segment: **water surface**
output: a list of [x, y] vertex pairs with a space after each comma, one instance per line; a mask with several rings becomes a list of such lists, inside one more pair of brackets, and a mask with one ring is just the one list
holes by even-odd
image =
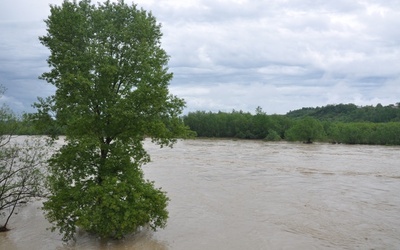
[[146, 140], [145, 144], [153, 162], [143, 167], [147, 178], [155, 181], [156, 186], [163, 188], [171, 199], [169, 206], [170, 217], [166, 228], [153, 233], [146, 229], [135, 235], [126, 237], [123, 241], [102, 241], [83, 232], [79, 232], [76, 243], [64, 246], [59, 235], [46, 230], [49, 225], [38, 208], [42, 202], [37, 201], [21, 209], [9, 225], [12, 230], [0, 235], [0, 249], [183, 249], [400, 249], [400, 147], [289, 143], [234, 140], [197, 140], [180, 141], [171, 149], [167, 148], [161, 149]]

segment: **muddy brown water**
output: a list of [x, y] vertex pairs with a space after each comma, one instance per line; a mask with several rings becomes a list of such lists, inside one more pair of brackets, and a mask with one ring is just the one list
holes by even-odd
[[12, 230], [0, 234], [0, 249], [187, 249], [400, 249], [400, 147], [351, 145], [307, 144], [280, 142], [274, 143], [257, 141], [211, 140], [181, 140], [171, 149], [167, 148], [161, 149], [146, 140], [145, 145], [152, 158], [152, 162], [144, 167], [146, 178], [154, 180], [157, 187], [162, 187], [171, 199], [169, 206], [170, 217], [166, 228], [155, 232], [144, 229], [136, 235], [127, 236], [123, 241], [101, 240], [84, 232], [78, 233], [76, 242], [64, 245], [59, 234], [45, 230], [50, 226], [44, 218], [40, 209], [41, 201], [33, 202], [20, 209], [9, 225]]

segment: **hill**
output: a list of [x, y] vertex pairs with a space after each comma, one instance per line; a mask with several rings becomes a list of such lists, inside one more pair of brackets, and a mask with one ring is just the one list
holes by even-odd
[[309, 116], [317, 119], [323, 121], [351, 122], [372, 122], [376, 123], [395, 122], [400, 122], [400, 103], [395, 104], [397, 105], [392, 104], [385, 106], [378, 104], [375, 106], [357, 106], [354, 104], [345, 104], [329, 105], [321, 107], [308, 107], [297, 110], [291, 111], [286, 114], [287, 117], [292, 118], [300, 119]]

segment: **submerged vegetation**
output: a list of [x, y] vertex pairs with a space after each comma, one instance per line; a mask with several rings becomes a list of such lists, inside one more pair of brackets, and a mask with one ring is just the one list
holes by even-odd
[[65, 241], [73, 239], [78, 227], [103, 238], [120, 238], [137, 230], [143, 226], [149, 226], [154, 230], [165, 227], [168, 216], [167, 206], [169, 199], [161, 188], [156, 188], [153, 182], [146, 180], [141, 167], [150, 161], [150, 157], [143, 146], [143, 137], [150, 136], [153, 142], [161, 146], [172, 146], [178, 137], [185, 136], [188, 130], [179, 117], [185, 104], [183, 100], [169, 93], [168, 86], [172, 76], [167, 67], [169, 57], [161, 47], [161, 28], [152, 14], [132, 4], [128, 5], [123, 1], [92, 4], [90, 0], [65, 1], [59, 6], [50, 5], [51, 14], [45, 22], [47, 26], [47, 35], [40, 37], [40, 42], [52, 52], [47, 61], [51, 69], [40, 77], [56, 87], [55, 95], [40, 100], [35, 105], [39, 113], [26, 116], [24, 121], [29, 128], [37, 127], [40, 132], [55, 136], [59, 134], [65, 134], [65, 145], [50, 157], [47, 180], [49, 195], [43, 206], [46, 218], [53, 224], [52, 230], [59, 230]]
[[[41, 166], [44, 165], [46, 152], [48, 146], [47, 142], [38, 138], [32, 138], [24, 142], [16, 142], [13, 135], [20, 129], [21, 125], [18, 119], [6, 105], [0, 107], [0, 222], [0, 232], [8, 231], [8, 224], [11, 217], [17, 213], [19, 207], [35, 198], [44, 197], [45, 191], [43, 180], [43, 174]], [[5, 90], [4, 88], [0, 86], [0, 98]]]
[[[181, 118], [184, 122], [198, 137], [252, 139], [260, 139], [268, 141], [277, 141], [281, 140], [311, 142], [319, 141], [326, 142], [352, 144], [391, 145], [400, 145], [400, 108], [399, 103], [395, 105], [381, 106], [383, 105], [359, 107], [353, 104], [342, 104], [313, 108], [304, 108], [288, 112], [286, 115], [267, 115], [261, 108], [257, 109], [255, 114], [241, 111], [223, 112], [209, 112], [201, 111], [191, 112]], [[64, 134], [65, 128], [61, 127], [54, 122], [50, 122], [43, 126], [38, 128], [30, 118], [30, 115], [24, 115], [19, 121], [20, 125], [15, 134], [28, 135], [35, 135]]]
[[349, 104], [329, 105], [324, 107], [310, 108], [305, 108], [289, 112], [285, 115], [267, 115], [259, 106], [254, 115], [248, 112], [234, 111], [230, 113], [222, 112], [215, 113], [202, 111], [192, 112], [183, 117], [184, 122], [200, 137], [210, 137], [252, 139], [261, 139], [269, 141], [283, 140], [296, 141], [302, 141], [307, 143], [311, 143], [317, 141], [322, 141], [335, 143], [358, 144], [395, 145], [400, 145], [400, 103], [394, 105], [383, 106], [379, 104], [375, 107], [371, 106], [359, 107], [353, 104]]

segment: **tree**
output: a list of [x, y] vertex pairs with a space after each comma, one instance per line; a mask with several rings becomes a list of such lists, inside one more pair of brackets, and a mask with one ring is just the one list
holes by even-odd
[[256, 114], [252, 117], [253, 125], [253, 133], [256, 139], [264, 139], [269, 133], [269, 127], [271, 127], [270, 120], [266, 113], [262, 111], [262, 109], [259, 105], [256, 109]]
[[183, 124], [180, 116], [185, 104], [183, 100], [168, 93], [168, 85], [173, 76], [168, 71], [167, 64], [169, 57], [161, 47], [161, 28], [152, 14], [134, 5], [127, 5], [123, 1], [92, 4], [90, 0], [74, 1], [64, 1], [60, 6], [50, 5], [51, 13], [46, 21], [48, 34], [39, 38], [42, 44], [51, 51], [48, 61], [51, 71], [42, 74], [41, 78], [56, 86], [55, 95], [36, 104], [38, 111], [36, 119], [55, 120], [59, 127], [65, 128], [66, 144], [49, 160], [49, 188], [51, 195], [43, 205], [47, 219], [63, 234], [66, 241], [74, 238], [76, 227], [80, 227], [105, 238], [120, 238], [142, 226], [149, 225], [154, 229], [165, 226], [168, 215], [166, 208], [168, 201], [166, 193], [144, 178], [141, 166], [151, 160], [143, 146], [143, 141], [146, 135], [161, 146], [172, 146], [178, 136], [184, 136], [188, 130]]
[[309, 117], [305, 117], [294, 124], [292, 128], [291, 128], [287, 131], [286, 136], [289, 140], [302, 141], [306, 143], [311, 143], [316, 140], [321, 139], [324, 133], [324, 130], [322, 124], [317, 120], [313, 118]]
[[278, 133], [274, 130], [273, 129], [269, 129], [268, 132], [267, 136], [263, 139], [266, 141], [280, 141], [281, 139], [281, 138]]
[[[15, 210], [23, 204], [29, 202], [32, 198], [44, 196], [44, 188], [42, 168], [44, 162], [46, 150], [44, 150], [45, 146], [44, 141], [37, 139], [26, 140], [24, 143], [17, 143], [13, 135], [18, 128], [18, 123], [17, 119], [10, 109], [6, 106], [0, 107], [0, 217], [4, 218], [0, 227], [0, 231], [8, 231], [7, 225]], [[3, 93], [4, 89], [0, 89], [0, 95]]]

